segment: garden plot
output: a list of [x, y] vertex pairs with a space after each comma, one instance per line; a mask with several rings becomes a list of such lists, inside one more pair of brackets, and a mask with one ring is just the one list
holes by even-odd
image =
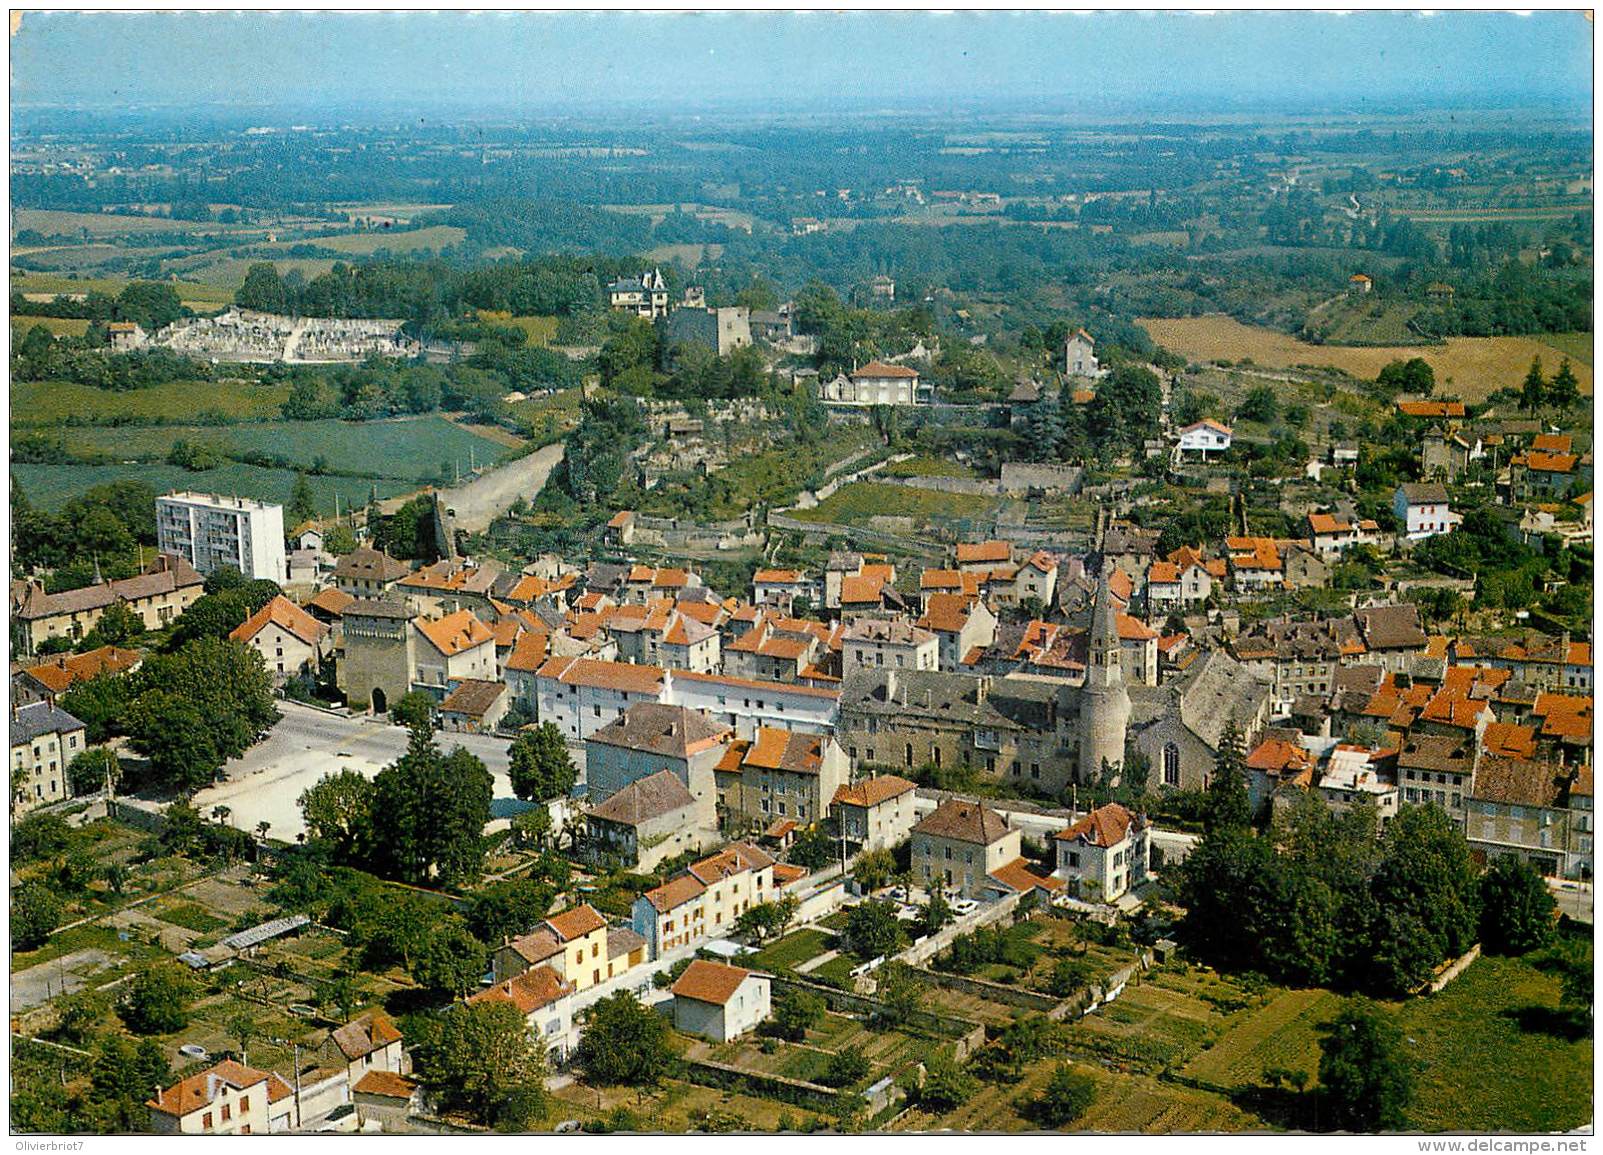
[[1325, 989], [1285, 990], [1271, 998], [1263, 1007], [1235, 1018], [1230, 1029], [1215, 1045], [1183, 1066], [1182, 1074], [1216, 1086], [1232, 1088], [1260, 1083], [1264, 1069], [1303, 1070], [1311, 1074], [1317, 1069], [1319, 1056], [1317, 1025], [1334, 1017], [1341, 1005], [1340, 997]]

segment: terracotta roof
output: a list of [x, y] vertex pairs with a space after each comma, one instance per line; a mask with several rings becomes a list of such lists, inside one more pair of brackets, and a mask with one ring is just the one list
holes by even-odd
[[1095, 399], [1096, 392], [1088, 388], [1077, 388], [1071, 392], [1071, 403], [1078, 405], [1087, 405]]
[[1387, 649], [1421, 649], [1427, 645], [1428, 637], [1422, 627], [1418, 606], [1411, 603], [1369, 607], [1355, 611], [1354, 616], [1362, 631], [1365, 643], [1370, 650]]
[[878, 360], [874, 360], [854, 371], [850, 375], [852, 379], [883, 378], [917, 379], [918, 375], [916, 371], [899, 365], [893, 365]]
[[931, 593], [926, 597], [924, 614], [918, 620], [918, 626], [929, 630], [953, 633], [960, 632], [968, 622], [976, 599], [968, 595], [951, 593]]
[[328, 627], [314, 618], [299, 606], [280, 594], [276, 596], [243, 623], [232, 631], [229, 636], [233, 640], [249, 642], [269, 624], [275, 625], [310, 645], [314, 645], [328, 633]]
[[1475, 774], [1471, 797], [1503, 804], [1553, 808], [1561, 805], [1569, 775], [1561, 768], [1551, 764], [1489, 754], [1482, 758]]
[[54, 692], [61, 693], [75, 683], [103, 674], [118, 674], [131, 669], [141, 661], [141, 655], [138, 651], [109, 646], [103, 646], [80, 654], [59, 655], [44, 663], [26, 668], [24, 672]]
[[438, 619], [420, 617], [414, 620], [414, 624], [422, 635], [442, 654], [453, 656], [480, 645], [493, 642], [493, 634], [469, 609], [463, 609]]
[[1314, 513], [1308, 515], [1310, 530], [1317, 535], [1335, 534], [1352, 532], [1354, 526], [1327, 513]]
[[689, 873], [676, 876], [665, 883], [645, 893], [643, 897], [660, 913], [668, 912], [701, 895], [706, 889], [705, 885]]
[[1482, 740], [1484, 750], [1489, 754], [1522, 759], [1532, 759], [1536, 753], [1536, 731], [1532, 728], [1505, 722], [1494, 722], [1487, 725]]
[[562, 952], [562, 941], [543, 923], [530, 932], [513, 939], [506, 945], [530, 964], [538, 964]]
[[573, 991], [574, 987], [549, 966], [538, 966], [520, 975], [484, 990], [470, 997], [467, 1002], [510, 1002], [525, 1016], [537, 1009], [546, 1006]]
[[1308, 751], [1298, 744], [1277, 738], [1268, 738], [1251, 751], [1245, 762], [1246, 767], [1261, 772], [1281, 775], [1309, 768], [1312, 761]]
[[879, 603], [882, 599], [885, 579], [875, 576], [862, 576], [846, 575], [841, 580], [840, 600], [843, 606], [870, 603]]
[[606, 926], [605, 920], [591, 905], [588, 903], [562, 911], [545, 919], [546, 924], [565, 942], [571, 942]]
[[1141, 641], [1155, 639], [1159, 636], [1157, 631], [1153, 630], [1137, 619], [1125, 613], [1116, 613], [1116, 619], [1118, 634], [1121, 640], [1128, 640]]
[[675, 997], [718, 1006], [725, 1005], [745, 980], [756, 972], [704, 959], [694, 959], [670, 989]]
[[1056, 841], [1076, 841], [1106, 849], [1114, 846], [1125, 840], [1136, 819], [1126, 808], [1117, 803], [1110, 803], [1091, 811], [1083, 818], [1055, 835]]
[[1174, 584], [1180, 581], [1180, 573], [1178, 568], [1174, 563], [1155, 560], [1149, 568], [1147, 578], [1148, 584]]
[[657, 667], [581, 658], [551, 658], [538, 671], [538, 676], [552, 678], [571, 685], [583, 685], [640, 694], [654, 694], [661, 691], [665, 672]]
[[372, 1096], [410, 1100], [414, 1094], [418, 1084], [406, 1077], [389, 1071], [374, 1070], [366, 1073], [354, 1086], [355, 1093]]
[[797, 865], [776, 862], [772, 869], [773, 876], [776, 886], [783, 888], [807, 876], [810, 872], [807, 868]]
[[375, 1009], [363, 1013], [351, 1021], [333, 1031], [331, 1036], [336, 1045], [347, 1060], [356, 1060], [402, 1039], [402, 1033], [387, 1013], [382, 1010]]
[[526, 631], [517, 638], [505, 663], [505, 669], [531, 673], [538, 672], [546, 659], [550, 641], [550, 633]]
[[1054, 891], [1064, 888], [1064, 880], [1049, 876], [1044, 877], [1033, 872], [1028, 861], [1020, 856], [989, 874], [990, 878], [1016, 892], [1027, 892], [1037, 888], [1049, 891]]
[[803, 583], [803, 576], [800, 571], [780, 569], [763, 569], [755, 572], [752, 579], [754, 584], [775, 584], [780, 585]]
[[822, 699], [838, 699], [840, 690], [806, 686], [796, 684], [739, 678], [720, 674], [676, 670], [673, 674], [674, 680], [679, 683], [691, 682], [712, 685], [754, 689], [787, 696], [798, 696]]
[[1009, 832], [1006, 821], [1001, 815], [979, 803], [961, 799], [947, 799], [913, 828], [913, 833], [973, 843], [979, 845], [989, 845], [1005, 837]]
[[821, 771], [824, 736], [759, 727], [743, 761], [744, 765], [760, 769], [780, 769], [794, 773], [816, 774]]
[[1108, 576], [1107, 583], [1109, 591], [1117, 599], [1127, 605], [1134, 591], [1133, 580], [1125, 571], [1119, 568], [1114, 568], [1113, 572]]
[[1568, 454], [1572, 451], [1573, 439], [1570, 434], [1539, 434], [1531, 441], [1531, 448], [1536, 451], [1559, 454]]
[[960, 564], [983, 562], [989, 563], [1010, 561], [1012, 556], [1011, 544], [1000, 539], [974, 543], [959, 543], [956, 547], [956, 560]]
[[305, 607], [319, 609], [334, 616], [341, 616], [347, 608], [357, 599], [335, 587], [331, 586], [320, 591], [305, 603]]
[[739, 842], [730, 845], [718, 853], [692, 864], [686, 870], [704, 884], [711, 885], [724, 878], [750, 870], [758, 870], [773, 865], [775, 860], [765, 852], [749, 843]]
[[1568, 473], [1573, 472], [1579, 459], [1578, 455], [1547, 453], [1533, 450], [1526, 455], [1523, 463], [1528, 469], [1539, 472], [1560, 473]]
[[633, 511], [624, 510], [617, 513], [608, 521], [607, 527], [615, 529], [622, 528], [628, 524], [635, 516]]
[[294, 1093], [283, 1082], [268, 1072], [247, 1067], [234, 1060], [224, 1060], [202, 1072], [191, 1076], [160, 1092], [159, 1097], [145, 1101], [148, 1107], [173, 1117], [182, 1117], [207, 1106], [224, 1087], [245, 1090], [265, 1081], [269, 1082], [269, 1102], [281, 1101], [284, 1093]]
[[1214, 419], [1205, 418], [1181, 428], [1179, 432], [1183, 434], [1204, 428], [1210, 428], [1228, 436], [1232, 436], [1232, 428]]

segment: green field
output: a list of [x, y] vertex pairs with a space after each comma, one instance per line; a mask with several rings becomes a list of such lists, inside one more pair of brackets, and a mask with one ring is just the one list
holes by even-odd
[[812, 509], [788, 511], [787, 515], [807, 522], [865, 525], [875, 516], [907, 516], [920, 523], [937, 518], [985, 518], [996, 505], [991, 499], [975, 495], [953, 494], [881, 483], [859, 481], [847, 485]]
[[1523, 960], [1483, 956], [1438, 995], [1411, 1000], [1396, 1012], [1408, 1049], [1419, 1065], [1409, 1122], [1417, 1129], [1520, 1132], [1546, 1132], [1578, 1128], [1592, 1120], [1593, 1048], [1591, 1037], [1571, 1039], [1549, 1022], [1548, 1013], [1559, 1004], [1559, 981]]
[[13, 314], [10, 319], [14, 330], [19, 329], [24, 333], [41, 324], [55, 336], [82, 336], [88, 329], [89, 321], [85, 319], [32, 316], [22, 316]]
[[765, 971], [788, 971], [830, 949], [835, 938], [815, 929], [809, 928], [796, 931], [766, 946], [751, 958], [751, 967]]
[[291, 387], [287, 384], [258, 384], [237, 380], [225, 382], [172, 382], [146, 388], [118, 392], [69, 382], [12, 382], [10, 393], [12, 425], [17, 426], [54, 425], [70, 419], [149, 421], [192, 419], [209, 410], [232, 420], [257, 420], [277, 417]]
[[481, 320], [501, 325], [509, 325], [523, 330], [527, 336], [527, 344], [531, 347], [548, 347], [556, 336], [558, 319], [554, 316], [513, 316], [506, 312], [480, 309], [477, 314]]
[[15, 210], [13, 224], [16, 231], [33, 230], [50, 237], [78, 238], [85, 235], [97, 237], [132, 235], [142, 233], [195, 233], [213, 235], [240, 233], [259, 233], [263, 230], [258, 226], [227, 225], [214, 222], [179, 220], [159, 216], [94, 213], [20, 208]]
[[[287, 504], [293, 494], [296, 472], [233, 464], [209, 471], [194, 472], [170, 465], [45, 465], [12, 463], [12, 474], [36, 507], [54, 511], [93, 487], [121, 480], [144, 481], [160, 493], [175, 490], [190, 490], [241, 496]], [[373, 482], [361, 478], [309, 476], [308, 481], [320, 512], [333, 513], [337, 492], [341, 510], [367, 503]], [[402, 495], [418, 488], [414, 483], [384, 480], [375, 483], [380, 499]]]
[[311, 244], [319, 247], [357, 255], [369, 255], [384, 248], [396, 254], [426, 251], [435, 251], [458, 244], [466, 237], [466, 230], [459, 227], [442, 225], [410, 230], [377, 230], [310, 238], [302, 240], [278, 242], [275, 248], [286, 249], [295, 244]]
[[945, 477], [971, 479], [977, 476], [975, 470], [955, 460], [927, 455], [917, 455], [906, 460], [888, 465], [882, 472], [883, 477]]
[[506, 453], [506, 447], [436, 415], [367, 422], [331, 420], [299, 422], [271, 421], [229, 426], [72, 427], [62, 431], [69, 451], [86, 454], [126, 455], [131, 458], [165, 454], [176, 439], [209, 446], [228, 456], [253, 451], [284, 458], [295, 465], [311, 468], [320, 457], [331, 469], [376, 474], [406, 482], [436, 476], [442, 465], [467, 473], [471, 464], [493, 464]]
[[[116, 296], [129, 282], [129, 278], [73, 278], [54, 274], [27, 272], [12, 275], [10, 289], [28, 294], [85, 294], [94, 290]], [[205, 284], [188, 281], [171, 282], [179, 293], [181, 301], [192, 308], [215, 308], [232, 302], [232, 289], [226, 290], [214, 284]], [[242, 269], [239, 284], [244, 280]]]

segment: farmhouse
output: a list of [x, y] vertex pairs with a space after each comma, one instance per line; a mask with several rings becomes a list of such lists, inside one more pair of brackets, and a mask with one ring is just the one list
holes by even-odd
[[1451, 510], [1446, 488], [1439, 483], [1404, 483], [1399, 485], [1394, 494], [1393, 510], [1403, 534], [1411, 542], [1451, 531], [1463, 518]]
[[146, 1101], [151, 1130], [157, 1134], [230, 1135], [264, 1134], [288, 1131], [294, 1124], [294, 1090], [276, 1074], [253, 1069], [227, 1059], [172, 1086], [156, 1089], [154, 1097]]
[[887, 405], [913, 405], [922, 400], [920, 378], [917, 371], [908, 367], [875, 360], [853, 371], [850, 376], [840, 375], [828, 382], [820, 381], [820, 400], [827, 403], [862, 406]]

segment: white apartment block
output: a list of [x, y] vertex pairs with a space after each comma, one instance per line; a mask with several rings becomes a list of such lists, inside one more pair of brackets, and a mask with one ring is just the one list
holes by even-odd
[[156, 498], [158, 550], [183, 557], [205, 576], [223, 567], [233, 567], [250, 579], [269, 579], [283, 584], [288, 578], [282, 506], [249, 499], [187, 492], [170, 494]]

